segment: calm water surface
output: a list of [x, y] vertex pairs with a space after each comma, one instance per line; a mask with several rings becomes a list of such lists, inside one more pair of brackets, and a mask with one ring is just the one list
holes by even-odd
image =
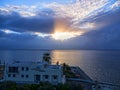
[[80, 66], [80, 68], [86, 72], [92, 79], [104, 82], [114, 83], [116, 84], [120, 84], [120, 51], [102, 51], [80, 50], [58, 50], [48, 51], [30, 50], [15, 50], [13, 51], [0, 51], [0, 59], [3, 60], [4, 60], [9, 63], [10, 62], [14, 60], [25, 61], [40, 61], [42, 57], [43, 53], [48, 52], [52, 53], [51, 54], [52, 60], [53, 63], [59, 61], [61, 63], [65, 62], [66, 63], [71, 65], [75, 65]]

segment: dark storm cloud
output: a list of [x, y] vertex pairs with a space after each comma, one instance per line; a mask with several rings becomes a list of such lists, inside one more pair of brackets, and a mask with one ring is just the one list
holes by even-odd
[[[99, 28], [95, 29], [97, 30], [92, 30], [84, 34], [84, 35], [73, 39], [73, 41], [70, 41], [76, 43], [77, 47], [76, 45], [76, 48], [87, 49], [120, 49], [120, 17], [119, 19], [120, 15], [120, 11], [118, 11], [116, 12], [107, 14], [100, 17], [92, 21], [93, 23], [94, 21]], [[102, 27], [99, 27], [100, 26]], [[80, 42], [77, 42], [78, 41]]]
[[17, 34], [15, 33], [5, 33], [4, 31], [0, 30], [0, 49], [31, 49], [36, 47], [37, 49], [38, 45], [36, 44], [39, 40], [40, 41], [44, 42], [42, 40], [44, 39], [42, 38], [37, 39], [37, 36], [32, 34], [26, 33]]
[[[47, 49], [55, 46], [53, 45], [51, 45], [51, 40], [48, 39], [48, 37], [46, 38], [39, 37], [33, 33], [36, 32], [47, 33], [48, 33], [48, 34], [52, 32], [53, 32], [54, 24], [54, 19], [51, 15], [53, 14], [53, 12], [47, 9], [45, 9], [41, 12], [37, 12], [37, 14], [36, 16], [24, 17], [18, 13], [16, 12], [12, 12], [8, 13], [4, 12], [5, 13], [0, 13], [0, 49], [24, 49], [22, 48], [28, 49], [43, 48], [41, 49], [46, 48], [47, 48]], [[6, 32], [5, 30], [10, 30], [10, 32]], [[48, 13], [51, 13], [49, 16]], [[14, 31], [16, 32], [11, 32]], [[34, 32], [32, 33], [29, 32]], [[49, 47], [48, 45], [49, 42]]]
[[36, 32], [47, 33], [51, 33], [53, 31], [54, 25], [54, 18], [51, 16], [43, 15], [39, 15], [39, 14], [35, 17], [23, 17], [17, 13], [16, 12], [12, 12], [9, 14], [0, 14], [0, 28], [3, 29], [11, 29], [18, 32], [22, 32], [31, 31]]
[[102, 15], [96, 16], [95, 18], [97, 19], [93, 20], [97, 23], [108, 23], [106, 24], [110, 23], [108, 24], [113, 23], [119, 21], [120, 20], [119, 16], [120, 18], [120, 10], [115, 12], [109, 13], [105, 13]]
[[0, 38], [0, 49], [52, 49], [58, 47], [59, 47], [57, 42], [51, 39], [39, 37], [35, 35], [25, 34], [17, 34], [19, 35], [13, 34], [5, 34], [4, 32], [0, 32], [0, 35], [4, 35], [1, 37]]

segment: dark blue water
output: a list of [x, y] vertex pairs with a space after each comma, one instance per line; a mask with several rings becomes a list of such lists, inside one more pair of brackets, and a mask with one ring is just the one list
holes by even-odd
[[30, 50], [19, 50], [9, 51], [5, 50], [7, 51], [0, 51], [0, 59], [2, 60], [4, 60], [8, 63], [14, 60], [25, 61], [40, 61], [42, 58], [43, 53], [48, 52], [52, 53], [51, 54], [53, 64], [54, 63], [58, 61], [61, 63], [65, 62], [66, 63], [71, 65], [75, 65], [80, 66], [80, 68], [86, 72], [92, 79], [104, 82], [107, 82], [116, 84], [120, 84], [120, 51], [106, 51], [84, 50], [58, 50], [48, 51]]

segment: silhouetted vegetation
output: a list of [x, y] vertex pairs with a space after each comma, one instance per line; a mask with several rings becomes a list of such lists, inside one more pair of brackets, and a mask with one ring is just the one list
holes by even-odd
[[0, 90], [19, 90], [17, 88], [17, 84], [14, 82], [8, 81], [4, 81], [6, 82], [1, 82], [0, 85]]
[[44, 53], [43, 58], [43, 60], [49, 63], [51, 63], [51, 60], [50, 53]]
[[78, 84], [73, 84], [75, 85], [68, 83], [70, 84], [67, 83], [65, 84], [59, 84], [56, 86], [56, 90], [84, 90], [82, 86], [80, 84], [76, 85]]
[[63, 73], [66, 77], [67, 78], [75, 78], [76, 76], [71, 70], [70, 66], [65, 63], [63, 63]]
[[21, 85], [14, 83], [16, 82], [7, 81], [5, 82], [0, 83], [0, 90], [83, 90], [82, 86], [80, 85], [75, 85], [67, 84], [69, 83], [63, 84], [53, 85], [48, 82], [42, 82], [39, 84], [27, 84]]

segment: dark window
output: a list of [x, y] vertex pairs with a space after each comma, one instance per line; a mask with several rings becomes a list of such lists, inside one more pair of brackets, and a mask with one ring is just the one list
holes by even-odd
[[18, 73], [18, 67], [9, 67], [9, 73]]
[[50, 77], [48, 75], [44, 75], [45, 79], [48, 79]]
[[35, 75], [35, 81], [38, 82], [40, 81], [41, 77], [40, 75]]
[[13, 73], [13, 77], [16, 77], [15, 73], [14, 75]]
[[30, 76], [26, 75], [26, 79], [27, 78]]
[[59, 77], [57, 75], [53, 75], [53, 79], [57, 79]]
[[24, 77], [24, 75], [21, 75], [21, 77]]
[[24, 71], [24, 67], [22, 67], [22, 71]]
[[11, 74], [8, 74], [8, 77], [11, 77]]
[[26, 71], [30, 70], [28, 69], [30, 68], [26, 67]]

